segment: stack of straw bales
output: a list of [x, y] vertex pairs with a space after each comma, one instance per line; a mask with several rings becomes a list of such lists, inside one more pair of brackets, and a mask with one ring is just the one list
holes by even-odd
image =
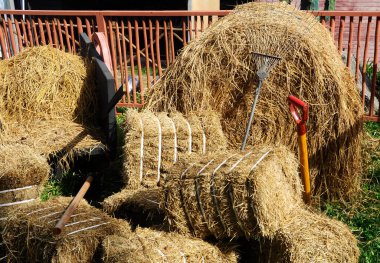
[[227, 148], [227, 144], [226, 139], [222, 131], [218, 115], [213, 112], [204, 112], [194, 113], [184, 116], [180, 113], [173, 112], [169, 115], [163, 112], [155, 114], [149, 111], [139, 112], [135, 110], [129, 110], [126, 115], [125, 129], [126, 133], [125, 137], [124, 156], [124, 181], [129, 188], [136, 189], [142, 186], [147, 187], [155, 186], [159, 183], [161, 178], [177, 161], [186, 159], [191, 153], [203, 154], [217, 152]]
[[167, 176], [161, 201], [166, 213], [168, 222], [171, 227], [184, 234], [191, 234], [202, 238], [233, 239], [244, 237], [250, 239], [263, 237], [281, 245], [276, 262], [285, 258], [290, 262], [357, 262], [359, 254], [355, 238], [350, 231], [348, 227], [341, 223], [310, 211], [303, 204], [301, 196], [301, 186], [297, 172], [297, 166], [294, 156], [282, 146], [277, 148], [265, 147], [243, 153], [228, 153], [218, 154], [205, 158], [201, 158], [176, 165]]
[[44, 184], [47, 182], [50, 172], [50, 168], [46, 159], [40, 155], [36, 154], [30, 147], [23, 145], [0, 145], [0, 220], [5, 219], [11, 207], [20, 207], [20, 205], [38, 200], [39, 196]]
[[[111, 218], [97, 209], [82, 201], [59, 236], [52, 236], [52, 229], [72, 199], [61, 197], [43, 203], [33, 205], [16, 212], [7, 220], [5, 228], [2, 234], [6, 245], [7, 259], [10, 262], [89, 262], [95, 260], [106, 262], [147, 262], [150, 258], [154, 262], [162, 261], [167, 262], [179, 261], [198, 262], [204, 260], [208, 262], [237, 262], [237, 257], [234, 252], [223, 253], [217, 248], [201, 240], [193, 238], [185, 238], [177, 234], [169, 234], [149, 229], [138, 229], [132, 233], [128, 222]], [[187, 244], [181, 247], [180, 244]]]
[[253, 145], [273, 143], [282, 143], [294, 150], [298, 147], [294, 121], [289, 113], [287, 96], [294, 95], [310, 105], [308, 129], [311, 176], [315, 195], [321, 194], [331, 197], [350, 197], [359, 190], [361, 174], [360, 140], [362, 110], [354, 79], [343, 63], [329, 32], [309, 14], [299, 11], [284, 3], [249, 3], [238, 7], [230, 14], [217, 21], [205, 32], [187, 45], [148, 94], [149, 100], [147, 108], [154, 111], [168, 111], [177, 110], [185, 114], [195, 110], [214, 110], [221, 115], [223, 129], [230, 143], [236, 147], [240, 147], [245, 130], [256, 87], [258, 81], [256, 63], [253, 52], [268, 53], [275, 56], [278, 48], [287, 48], [280, 63], [271, 73], [264, 83], [256, 110], [249, 143]]

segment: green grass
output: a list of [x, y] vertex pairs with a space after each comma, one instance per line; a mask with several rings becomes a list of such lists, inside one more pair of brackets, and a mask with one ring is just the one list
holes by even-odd
[[[360, 251], [361, 252], [360, 261], [364, 263], [380, 262], [380, 156], [373, 154], [371, 157], [372, 159], [362, 186], [362, 191], [357, 200], [347, 203], [340, 203], [334, 202], [326, 203], [323, 208], [326, 214], [331, 217], [339, 220], [347, 224], [358, 238]], [[380, 138], [380, 123], [365, 123], [365, 131], [375, 138]]]
[[43, 191], [40, 196], [41, 201], [46, 201], [56, 196], [71, 196], [76, 193], [75, 192], [77, 184], [83, 180], [82, 178], [83, 176], [77, 173], [70, 171], [68, 171], [64, 173], [58, 179], [56, 175], [52, 178], [45, 184]]

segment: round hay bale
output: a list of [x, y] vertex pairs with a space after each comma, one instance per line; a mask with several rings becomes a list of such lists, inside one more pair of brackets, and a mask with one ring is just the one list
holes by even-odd
[[49, 177], [50, 169], [47, 159], [37, 153], [29, 147], [21, 144], [15, 144], [13, 145], [0, 145], [0, 220], [4, 220], [9, 212], [11, 210], [15, 207], [19, 208], [24, 204], [38, 200], [43, 188]]
[[301, 185], [297, 172], [297, 164], [293, 155], [282, 146], [276, 147], [264, 147], [243, 153], [236, 153], [226, 152], [180, 164], [174, 166], [166, 178], [164, 188], [165, 192], [161, 202], [166, 214], [168, 224], [174, 229], [184, 234], [190, 234], [203, 238], [214, 237], [218, 239], [226, 238], [233, 239], [244, 237], [248, 239], [266, 238], [278, 244], [282, 244], [280, 254], [287, 257], [289, 262], [357, 262], [359, 255], [356, 240], [346, 225], [312, 212], [304, 206], [301, 195]]
[[179, 113], [173, 113], [169, 115], [163, 112], [155, 114], [149, 111], [139, 112], [135, 110], [129, 110], [126, 115], [125, 129], [126, 133], [124, 151], [124, 181], [129, 188], [136, 189], [142, 186], [149, 187], [156, 186], [173, 164], [180, 160], [185, 159], [191, 154], [196, 153], [203, 154], [215, 152], [226, 149], [227, 143], [222, 131], [218, 116], [212, 112], [206, 113], [194, 113], [190, 114], [186, 117]]
[[59, 197], [48, 201], [29, 206], [18, 211], [14, 211], [13, 215], [6, 221], [4, 229], [2, 233], [3, 241], [6, 247], [7, 256], [9, 261], [26, 262], [90, 262], [93, 258], [97, 249], [106, 235], [130, 233], [130, 229], [127, 222], [111, 218], [99, 210], [89, 205], [86, 201], [82, 200], [80, 204], [73, 214], [60, 235], [56, 236], [52, 235], [52, 229], [58, 221], [73, 198]]
[[106, 237], [102, 244], [103, 252], [102, 258], [104, 262], [109, 263], [156, 262], [237, 262], [238, 256], [233, 252], [222, 253], [219, 248], [199, 239], [184, 236], [174, 233], [167, 233], [153, 230], [146, 228], [137, 228], [133, 235], [126, 236], [114, 235]]
[[37, 119], [50, 119], [58, 117], [64, 117], [72, 120], [83, 121], [87, 121], [94, 116], [94, 112], [96, 100], [95, 91], [91, 74], [92, 67], [79, 56], [67, 53], [51, 46], [51, 45], [28, 48], [11, 58], [0, 61], [0, 80], [2, 84], [0, 88], [0, 110], [4, 115], [3, 117], [7, 120], [26, 122]]
[[[252, 145], [279, 143], [287, 145], [290, 149], [297, 150], [296, 126], [290, 114], [287, 99], [288, 95], [294, 95], [310, 105], [310, 114], [308, 124], [308, 140], [311, 175], [315, 195], [347, 198], [359, 191], [361, 175], [360, 138], [362, 128], [362, 108], [354, 79], [343, 63], [329, 32], [310, 14], [296, 10], [292, 7], [283, 3], [249, 3], [240, 6], [230, 14], [216, 22], [197, 38], [188, 44], [148, 93], [147, 109], [155, 111], [169, 111], [176, 110], [186, 114], [192, 111], [213, 110], [220, 114], [223, 128], [230, 145], [240, 148], [253, 101], [258, 80], [256, 73], [258, 60], [251, 53], [256, 52], [276, 55], [278, 50], [285, 48], [279, 65], [271, 71], [261, 90], [248, 143]], [[308, 34], [308, 25], [313, 25]]]

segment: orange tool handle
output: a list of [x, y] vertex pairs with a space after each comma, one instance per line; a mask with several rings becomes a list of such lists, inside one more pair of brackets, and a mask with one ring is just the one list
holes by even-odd
[[[288, 97], [288, 99], [290, 111], [298, 127], [298, 134], [301, 135], [306, 134], [306, 124], [308, 117], [308, 105], [299, 99], [292, 95]], [[302, 114], [300, 117], [300, 115], [296, 109], [297, 108], [301, 109]]]
[[[311, 187], [309, 171], [308, 156], [307, 144], [306, 131], [306, 123], [308, 116], [308, 105], [294, 96], [289, 96], [288, 99], [290, 111], [297, 125], [298, 131], [299, 156], [300, 160], [301, 170], [301, 174], [304, 187], [304, 199], [305, 203], [310, 204], [311, 200]], [[296, 108], [300, 109], [302, 114], [301, 117]]]

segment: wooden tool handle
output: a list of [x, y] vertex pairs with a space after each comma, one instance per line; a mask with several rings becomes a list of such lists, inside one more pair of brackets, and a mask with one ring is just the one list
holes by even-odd
[[64, 214], [63, 214], [58, 222], [53, 229], [53, 234], [56, 235], [61, 234], [62, 230], [69, 220], [75, 210], [79, 204], [81, 200], [88, 190], [93, 180], [93, 176], [88, 176], [86, 180], [80, 189], [77, 194], [71, 202], [69, 206], [67, 208]]

